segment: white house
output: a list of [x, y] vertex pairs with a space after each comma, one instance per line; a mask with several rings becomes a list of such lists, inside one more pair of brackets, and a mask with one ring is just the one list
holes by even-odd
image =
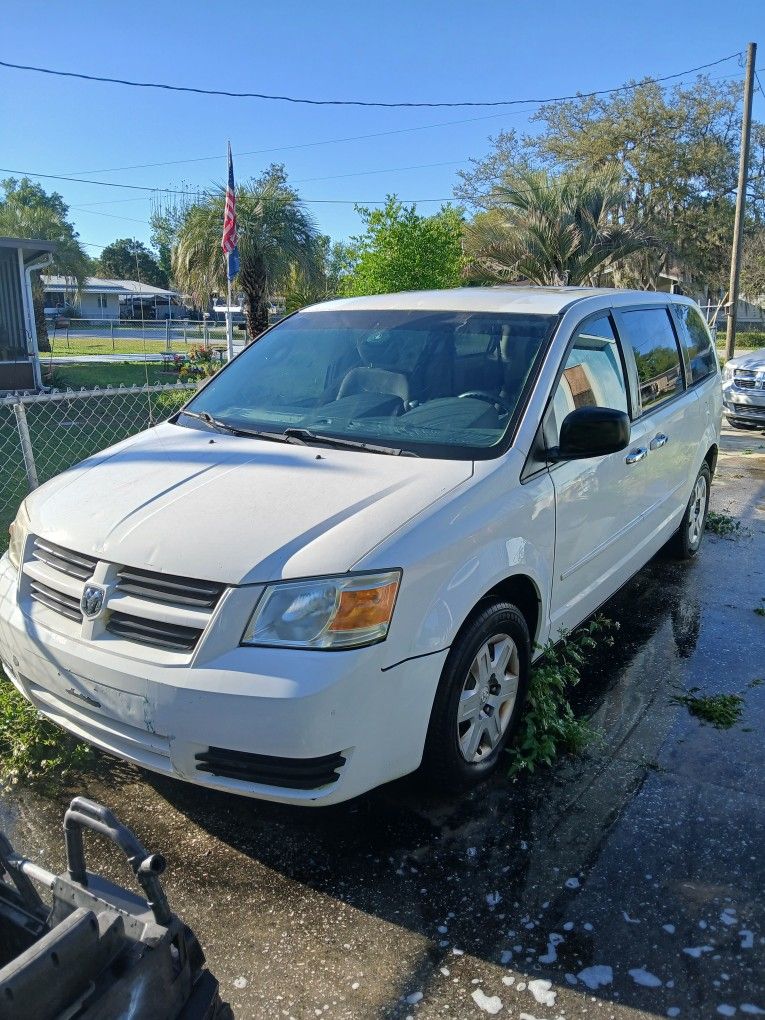
[[30, 273], [50, 264], [54, 247], [52, 242], [4, 237], [0, 237], [0, 391], [41, 389], [41, 382]]
[[149, 285], [138, 281], [87, 277], [78, 295], [75, 281], [68, 277], [60, 276], [43, 276], [45, 309], [50, 312], [70, 307], [75, 309], [78, 316], [87, 319], [119, 319], [123, 307], [131, 318], [132, 306], [144, 307], [144, 314], [151, 313], [151, 318], [179, 318], [183, 307], [178, 292]]

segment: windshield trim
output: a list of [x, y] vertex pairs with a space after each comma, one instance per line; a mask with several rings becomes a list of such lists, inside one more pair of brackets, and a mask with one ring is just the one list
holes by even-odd
[[[529, 401], [556, 337], [565, 312], [569, 306], [556, 313], [547, 313], [552, 322], [548, 337], [541, 343], [533, 362], [525, 383], [504, 431], [495, 444], [488, 446], [453, 445], [442, 443], [428, 443], [409, 440], [388, 444], [375, 439], [375, 445], [387, 447], [392, 454], [400, 451], [399, 455], [412, 455], [425, 459], [439, 459], [457, 461], [493, 460], [503, 456], [513, 445], [526, 412]], [[259, 342], [271, 331], [304, 312], [313, 311], [313, 305], [290, 313], [271, 325], [241, 350], [213, 376], [209, 377], [170, 418], [170, 422], [184, 428], [188, 426], [178, 424], [179, 417], [186, 412], [186, 408], [222, 373], [228, 370], [251, 347]], [[342, 435], [334, 436], [328, 429], [322, 429], [328, 441], [334, 438], [341, 440], [346, 437]], [[418, 308], [417, 312], [438, 314], [439, 309]], [[496, 315], [509, 314], [498, 310]], [[358, 453], [366, 452], [359, 448]]]

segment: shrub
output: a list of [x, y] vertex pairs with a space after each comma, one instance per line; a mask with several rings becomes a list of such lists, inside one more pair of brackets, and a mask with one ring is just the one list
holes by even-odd
[[184, 381], [193, 381], [210, 377], [216, 373], [220, 366], [214, 363], [212, 349], [196, 345], [191, 347], [188, 355], [177, 355], [174, 360], [176, 364], [180, 364], [179, 373], [179, 378]]
[[595, 734], [587, 721], [576, 717], [568, 697], [571, 689], [579, 683], [586, 658], [599, 643], [613, 644], [612, 631], [618, 628], [618, 624], [602, 616], [598, 616], [569, 635], [564, 635], [558, 643], [548, 642], [532, 669], [525, 710], [515, 742], [510, 751], [513, 759], [510, 769], [511, 777], [523, 771], [531, 772], [541, 765], [550, 765], [560, 752], [580, 752]]
[[[759, 331], [753, 331], [749, 332], [736, 332], [735, 345], [736, 349], [754, 349], [765, 348], [765, 332]], [[724, 346], [726, 339], [726, 335], [724, 331], [718, 331], [717, 336], [717, 343]]]

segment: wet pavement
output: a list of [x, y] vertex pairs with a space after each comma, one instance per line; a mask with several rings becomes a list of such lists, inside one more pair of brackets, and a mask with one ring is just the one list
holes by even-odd
[[[701, 555], [688, 566], [657, 556], [603, 611], [621, 625], [615, 646], [596, 653], [576, 694], [577, 711], [591, 715], [602, 736], [583, 755], [513, 783], [501, 776], [461, 801], [428, 797], [408, 778], [349, 804], [316, 811], [257, 803], [117, 767], [110, 779], [89, 780], [80, 791], [108, 803], [152, 850], [162, 850], [170, 860], [166, 884], [172, 905], [195, 930], [237, 1018], [478, 1018], [491, 1015], [537, 1020], [588, 1016], [596, 1020], [670, 1016], [696, 1018], [765, 1016], [765, 619], [753, 611], [765, 598], [765, 436], [726, 430], [711, 506], [741, 519], [741, 531], [732, 539], [706, 535]], [[0, 817], [18, 848], [54, 868], [62, 867], [61, 821], [67, 794], [54, 801], [27, 792], [3, 793]], [[736, 693], [744, 697], [742, 720], [727, 731], [704, 725], [671, 699], [694, 688], [703, 694]], [[128, 869], [96, 841], [89, 846], [91, 864], [126, 882]]]

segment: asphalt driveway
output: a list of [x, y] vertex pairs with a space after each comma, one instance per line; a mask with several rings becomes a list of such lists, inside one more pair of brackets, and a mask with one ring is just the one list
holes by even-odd
[[[196, 931], [237, 1018], [480, 1018], [488, 1014], [525, 1019], [765, 1016], [765, 618], [753, 612], [765, 600], [765, 439], [762, 434], [726, 432], [711, 504], [743, 522], [734, 537], [706, 536], [701, 556], [688, 566], [658, 556], [604, 610], [622, 626], [615, 647], [594, 656], [578, 695], [578, 709], [591, 713], [603, 736], [581, 757], [512, 784], [502, 777], [460, 801], [427, 798], [406, 779], [349, 804], [319, 811], [302, 811], [225, 796], [118, 767], [110, 781], [90, 781], [79, 791], [108, 803], [151, 849], [162, 850], [171, 861], [166, 883], [171, 904]], [[62, 867], [61, 819], [69, 791], [54, 802], [19, 790], [3, 793], [0, 820], [19, 849], [55, 868]], [[728, 730], [704, 725], [672, 698], [694, 688], [703, 694], [738, 693], [744, 698], [742, 720]], [[91, 861], [126, 882], [127, 870], [94, 842]]]

